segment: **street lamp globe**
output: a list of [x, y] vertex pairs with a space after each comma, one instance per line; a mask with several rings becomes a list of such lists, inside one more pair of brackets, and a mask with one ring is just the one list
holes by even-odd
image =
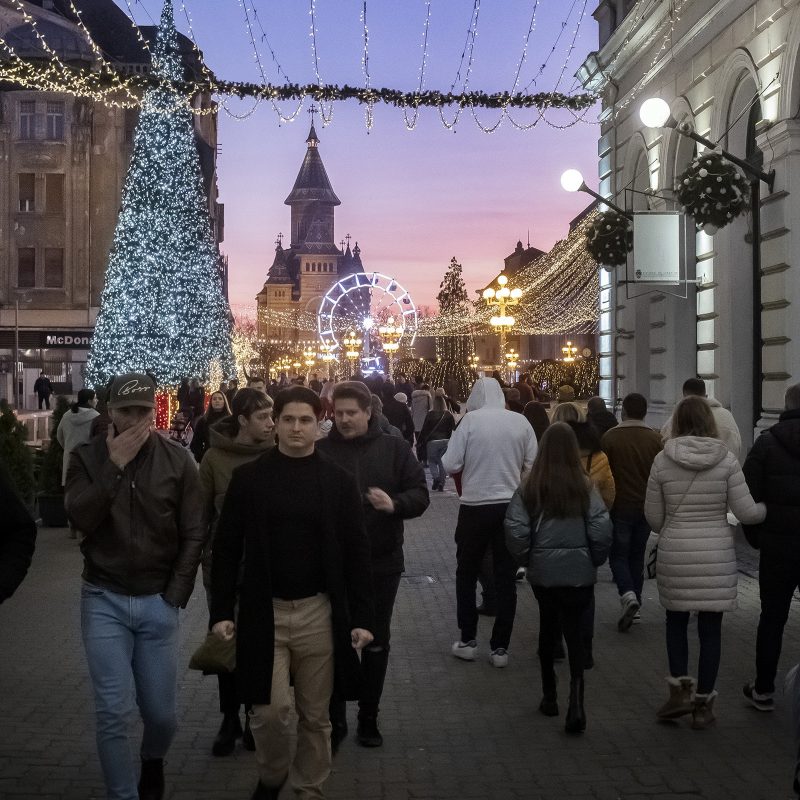
[[665, 126], [671, 114], [669, 105], [664, 99], [655, 97], [645, 100], [640, 108], [639, 116], [643, 124], [649, 128], [661, 128]]
[[508, 283], [508, 278], [505, 274], [501, 274], [497, 277], [497, 281], [500, 286], [503, 287]]
[[560, 182], [563, 189], [569, 192], [575, 192], [579, 191], [584, 182], [582, 174], [577, 169], [567, 169], [561, 176]]
[[510, 295], [512, 299], [520, 299], [523, 293], [521, 289], [519, 288], [514, 288], [513, 290], [512, 288]]
[[492, 288], [488, 288], [484, 290], [482, 295], [484, 299], [488, 300], [494, 298], [495, 294], [495, 292]]

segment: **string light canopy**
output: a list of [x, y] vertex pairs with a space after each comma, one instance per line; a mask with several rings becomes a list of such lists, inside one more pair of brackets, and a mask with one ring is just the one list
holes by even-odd
[[[514, 124], [519, 128], [533, 127], [549, 109], [565, 109], [573, 115], [572, 124], [580, 120], [598, 99], [593, 93], [572, 94], [557, 90], [573, 49], [578, 26], [561, 70], [557, 86], [551, 91], [516, 91], [535, 22], [537, 0], [511, 90], [502, 92], [471, 91], [470, 84], [481, 0], [473, 0], [473, 11], [462, 57], [449, 91], [426, 90], [424, 86], [430, 19], [430, 2], [426, 3], [422, 66], [417, 90], [409, 92], [388, 88], [373, 88], [369, 64], [369, 29], [367, 25], [367, 1], [363, 0], [361, 11], [363, 30], [362, 69], [365, 83], [362, 87], [324, 83], [319, 68], [318, 36], [315, 0], [309, 0], [313, 65], [316, 83], [304, 84], [290, 82], [267, 38], [253, 0], [238, 0], [245, 18], [245, 26], [259, 69], [260, 83], [218, 80], [198, 57], [202, 78], [188, 81], [171, 80], [176, 102], [196, 114], [215, 114], [216, 106], [191, 102], [198, 93], [221, 97], [224, 109], [236, 117], [226, 106], [226, 98], [254, 99], [254, 106], [247, 116], [263, 101], [270, 101], [282, 120], [295, 119], [306, 97], [320, 105], [324, 124], [331, 122], [334, 103], [355, 100], [366, 107], [367, 129], [373, 124], [372, 107], [381, 103], [404, 109], [407, 127], [416, 125], [419, 108], [437, 108], [446, 127], [453, 128], [464, 110], [469, 109], [478, 125], [487, 133], [497, 129], [499, 122], [490, 127], [482, 126], [474, 112], [479, 108], [501, 110], [500, 122], [511, 109], [536, 109], [537, 120], [529, 126]], [[90, 46], [95, 61], [91, 64], [65, 64], [36, 27], [36, 19], [27, 12], [21, 0], [11, 0], [26, 23], [34, 29], [45, 57], [28, 60], [20, 57], [9, 43], [0, 37], [0, 48], [6, 57], [0, 61], [0, 80], [24, 88], [57, 91], [123, 108], [142, 107], [143, 95], [150, 89], [164, 86], [164, 77], [157, 74], [125, 73], [106, 60], [102, 51], [80, 19], [80, 11], [68, 0], [80, 30]], [[283, 84], [269, 83], [258, 50], [254, 25], [260, 26], [262, 41], [266, 41]], [[181, 7], [187, 20], [196, 55], [201, 55], [196, 44], [191, 16], [186, 1], [181, 0]], [[283, 115], [275, 104], [280, 101], [295, 101], [299, 104], [292, 115]], [[142, 48], [149, 50], [147, 41], [132, 18]], [[455, 115], [450, 121], [443, 115], [447, 108], [455, 108]], [[130, 0], [126, 0], [129, 13], [133, 16]], [[538, 76], [527, 85], [535, 85]]]

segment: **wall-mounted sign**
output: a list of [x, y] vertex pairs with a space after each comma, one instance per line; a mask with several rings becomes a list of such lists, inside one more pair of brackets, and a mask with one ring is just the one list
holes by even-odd
[[680, 284], [686, 274], [686, 254], [685, 215], [676, 211], [635, 212], [633, 223], [633, 236], [634, 240], [633, 257], [629, 261], [629, 271], [628, 280], [633, 283], [657, 284], [674, 286]]

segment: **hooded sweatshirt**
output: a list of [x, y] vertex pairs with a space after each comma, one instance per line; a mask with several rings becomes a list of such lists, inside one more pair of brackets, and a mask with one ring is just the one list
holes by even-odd
[[537, 452], [536, 438], [530, 424], [524, 416], [505, 409], [505, 399], [499, 383], [494, 378], [480, 378], [475, 383], [466, 404], [467, 412], [450, 438], [447, 450], [442, 458], [442, 463], [448, 475], [462, 471], [462, 488], [461, 503], [465, 505], [482, 505], [508, 503], [521, 481], [523, 473], [531, 468]]
[[91, 437], [91, 422], [100, 415], [94, 408], [86, 407], [78, 407], [77, 412], [70, 410], [63, 414], [56, 433], [57, 439], [63, 449], [62, 486], [65, 485], [70, 454], [76, 447], [89, 441]]
[[766, 511], [764, 503], [754, 503], [737, 460], [721, 440], [708, 437], [685, 436], [669, 440], [655, 458], [648, 482], [644, 513], [653, 530], [658, 533], [657, 580], [661, 604], [670, 611], [725, 611], [735, 609], [737, 593], [737, 565], [733, 531], [727, 520], [727, 507], [745, 524], [754, 524], [763, 521]]

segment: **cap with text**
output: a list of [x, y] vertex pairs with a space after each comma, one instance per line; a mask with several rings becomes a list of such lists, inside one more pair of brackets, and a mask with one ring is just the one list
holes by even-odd
[[114, 377], [111, 384], [107, 406], [110, 409], [116, 409], [137, 406], [156, 409], [155, 395], [156, 391], [155, 381], [149, 376], [141, 373], [128, 373]]

